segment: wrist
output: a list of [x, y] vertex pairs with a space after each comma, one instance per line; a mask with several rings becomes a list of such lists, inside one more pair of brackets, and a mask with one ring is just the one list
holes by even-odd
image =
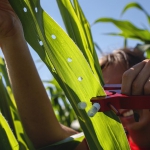
[[0, 45], [3, 52], [7, 50], [8, 51], [9, 51], [15, 48], [12, 48], [15, 47], [17, 48], [18, 46], [18, 48], [23, 46], [24, 44], [25, 42], [26, 44], [26, 40], [25, 40], [23, 32], [21, 33], [20, 31], [19, 33], [15, 33], [11, 36], [8, 36], [0, 39]]

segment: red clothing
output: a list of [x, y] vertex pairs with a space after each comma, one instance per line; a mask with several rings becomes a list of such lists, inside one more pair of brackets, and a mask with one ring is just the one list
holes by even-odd
[[128, 138], [128, 140], [131, 150], [150, 150], [150, 148], [141, 148], [139, 147], [134, 143], [129, 139], [131, 138]]
[[[131, 150], [150, 150], [150, 148], [141, 148], [139, 147], [128, 138], [128, 136], [127, 136], [129, 144]], [[86, 139], [84, 139], [85, 142], [87, 146], [87, 149], [89, 150], [88, 145]]]

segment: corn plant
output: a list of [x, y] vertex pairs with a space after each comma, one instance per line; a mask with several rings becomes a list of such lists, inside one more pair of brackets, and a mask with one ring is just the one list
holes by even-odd
[[0, 75], [1, 73], [0, 80], [0, 144], [0, 149], [5, 150], [9, 150], [13, 149], [16, 150], [21, 149], [19, 150], [33, 149], [32, 143], [31, 143], [26, 134], [24, 130], [21, 122], [20, 119], [15, 102], [15, 101], [10, 84], [6, 69], [6, 66], [4, 62], [4, 59], [0, 57]]
[[[90, 29], [77, 0], [72, 1], [68, 1], [62, 0], [57, 1], [61, 12], [62, 12], [64, 20], [72, 22], [68, 25], [72, 28], [72, 33], [77, 34], [75, 38], [71, 37], [71, 39], [52, 18], [41, 8], [39, 0], [20, 0], [16, 1], [12, 0], [8, 0], [16, 12], [22, 23], [25, 35], [26, 40], [31, 46], [38, 54], [43, 61], [47, 66], [65, 93], [73, 108], [76, 113], [82, 129], [83, 130], [89, 146], [90, 150], [99, 150], [103, 149], [108, 150], [124, 149], [128, 150], [129, 148], [125, 133], [121, 123], [118, 117], [114, 113], [110, 111], [102, 113], [98, 113], [93, 117], [89, 117], [87, 114], [88, 110], [92, 107], [90, 100], [93, 97], [106, 95], [103, 88], [103, 83], [101, 71], [99, 65], [97, 56], [94, 48], [91, 34]], [[18, 150], [20, 146], [16, 144], [15, 138], [14, 137], [6, 143], [11, 147], [15, 149], [15, 144]], [[78, 103], [83, 102], [87, 104], [87, 106], [84, 110], [78, 109]]]
[[[106, 18], [99, 18], [96, 20], [95, 20], [94, 24], [99, 23], [111, 23], [121, 30], [121, 32], [119, 33], [106, 33], [109, 35], [116, 36], [120, 36], [124, 37], [125, 41], [125, 46], [126, 48], [127, 40], [128, 39], [134, 39], [142, 42], [144, 44], [137, 44], [136, 48], [140, 49], [140, 50], [145, 52], [146, 50], [147, 56], [146, 54], [147, 58], [150, 58], [150, 31], [148, 29], [142, 28], [144, 29], [139, 28], [130, 22], [131, 21], [117, 20], [112, 18], [108, 18], [104, 17]], [[148, 23], [149, 26], [150, 24], [150, 15], [140, 4], [134, 2], [128, 3], [123, 9], [121, 13], [122, 16], [128, 9], [135, 8], [143, 12], [145, 15], [147, 19]]]

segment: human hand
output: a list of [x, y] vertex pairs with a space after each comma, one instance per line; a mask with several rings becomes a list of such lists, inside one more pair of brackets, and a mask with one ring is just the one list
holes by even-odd
[[147, 59], [143, 61], [132, 67], [123, 74], [122, 81], [122, 90], [121, 88], [122, 94], [131, 95], [150, 95], [150, 59]]
[[23, 36], [22, 26], [21, 23], [19, 19], [12, 8], [11, 5], [10, 5], [8, 0], [0, 0], [0, 45], [1, 45], [6, 42], [8, 42], [8, 40], [13, 38], [14, 39], [16, 38], [19, 33], [20, 36], [20, 32]]

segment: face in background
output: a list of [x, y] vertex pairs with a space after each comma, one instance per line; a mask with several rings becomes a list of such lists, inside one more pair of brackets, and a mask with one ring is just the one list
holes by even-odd
[[[140, 114], [140, 118], [139, 122], [135, 122], [133, 114], [133, 110], [124, 109], [120, 109], [119, 111], [122, 115], [122, 117], [120, 117], [120, 119], [123, 125], [126, 129], [128, 131], [141, 131], [149, 129], [150, 131], [150, 111], [146, 109], [140, 110], [138, 110], [139, 116]], [[121, 84], [122, 80], [122, 76], [123, 74], [126, 70], [123, 63], [119, 62], [120, 63], [115, 63], [110, 65], [102, 70], [104, 80], [105, 84]]]

